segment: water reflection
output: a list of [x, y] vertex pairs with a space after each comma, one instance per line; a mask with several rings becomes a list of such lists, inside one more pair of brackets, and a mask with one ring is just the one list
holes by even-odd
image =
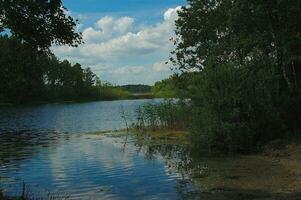
[[51, 145], [53, 149], [56, 147], [58, 142], [60, 138], [64, 138], [64, 140], [68, 140], [70, 135], [66, 134], [58, 133], [54, 131], [32, 130], [22, 130], [15, 132], [4, 132], [0, 133], [0, 140], [1, 144], [0, 153], [0, 167], [10, 167], [18, 165], [23, 160], [28, 158], [32, 156], [39, 151], [39, 147], [47, 147]]
[[[189, 183], [181, 184], [178, 180], [182, 178], [167, 168], [163, 159], [160, 155], [145, 159], [149, 156], [140, 151], [133, 142], [128, 142], [125, 149], [124, 144], [125, 138], [121, 137], [110, 137], [101, 135], [89, 134], [71, 134], [52, 132], [29, 130], [13, 133], [1, 133], [1, 143], [5, 148], [1, 148], [1, 162], [0, 173], [2, 184], [6, 193], [12, 196], [20, 193], [20, 187], [23, 181], [34, 191], [47, 190], [70, 194], [70, 199], [178, 199], [179, 195], [176, 191], [181, 188], [189, 191]], [[38, 192], [41, 195], [46, 195], [47, 193]]]
[[[158, 138], [130, 135], [125, 143], [126, 136], [109, 136], [101, 134], [71, 134], [45, 131], [25, 130], [17, 133], [2, 133], [0, 136], [3, 147], [0, 152], [1, 158], [0, 172], [2, 184], [7, 194], [14, 195], [20, 193], [20, 187], [23, 181], [27, 183], [37, 196], [37, 191], [55, 191], [59, 194], [69, 194], [71, 199], [200, 199], [257, 199], [264, 198], [273, 199], [277, 198], [296, 199], [301, 194], [293, 193], [273, 192], [287, 184], [292, 180], [287, 175], [288, 171], [279, 165], [259, 156], [241, 157], [211, 157], [201, 156], [193, 151], [184, 142], [171, 138]], [[48, 192], [39, 192], [40, 198]]]
[[122, 106], [131, 117], [136, 107], [146, 102], [146, 100], [134, 101], [99, 102], [69, 105], [53, 105], [17, 108], [0, 108], [0, 181], [6, 193], [10, 195], [20, 194], [20, 187], [23, 181], [31, 188], [38, 197], [43, 197], [49, 191], [70, 195], [70, 199], [210, 199], [256, 199], [260, 198], [275, 199], [297, 199], [300, 194], [289, 192], [285, 193], [287, 186], [294, 182], [290, 171], [277, 163], [262, 156], [232, 157], [214, 157], [199, 153], [189, 148], [184, 137], [168, 137], [160, 135], [156, 137], [146, 134], [139, 135], [131, 134], [127, 137], [119, 133], [108, 135], [87, 133], [92, 132], [125, 128], [119, 113]]

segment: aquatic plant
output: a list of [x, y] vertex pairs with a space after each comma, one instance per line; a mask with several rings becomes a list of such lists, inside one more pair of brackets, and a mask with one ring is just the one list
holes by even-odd
[[189, 101], [181, 100], [169, 99], [159, 103], [148, 103], [140, 107], [136, 111], [136, 117], [137, 121], [135, 125], [137, 129], [144, 130], [148, 129], [153, 130], [160, 130], [164, 129], [177, 130], [185, 130], [188, 128], [190, 117], [190, 105]]

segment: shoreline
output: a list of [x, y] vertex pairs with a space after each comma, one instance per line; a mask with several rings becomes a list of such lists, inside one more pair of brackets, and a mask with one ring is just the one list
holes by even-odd
[[66, 100], [48, 101], [38, 101], [23, 103], [16, 103], [4, 102], [0, 102], [0, 108], [2, 107], [6, 107], [23, 106], [34, 106], [38, 105], [57, 104], [71, 104], [80, 103], [99, 102], [117, 101], [124, 100], [135, 100], [150, 99], [154, 99], [158, 98], [152, 95], [132, 95], [128, 98], [124, 98], [108, 99], [101, 99], [97, 100], [93, 99], [89, 100]]

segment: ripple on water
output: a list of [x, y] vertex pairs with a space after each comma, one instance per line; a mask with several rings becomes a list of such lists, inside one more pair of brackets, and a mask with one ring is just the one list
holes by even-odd
[[1, 183], [8, 194], [19, 194], [23, 181], [34, 191], [49, 191], [60, 194], [69, 194], [72, 199], [154, 199], [177, 199], [177, 186], [179, 177], [175, 174], [167, 172], [163, 158], [157, 155], [149, 158], [132, 143], [130, 137], [126, 145], [123, 138], [86, 135], [81, 133], [93, 131], [116, 129], [124, 127], [119, 108], [123, 106], [128, 113], [133, 113], [138, 106], [148, 101], [147, 100], [133, 101], [98, 102], [68, 105], [52, 105], [31, 107], [9, 108], [0, 108], [0, 161], [0, 171]]
[[[121, 197], [125, 199], [148, 197], [152, 198], [155, 193], [159, 197], [175, 196], [175, 189], [178, 176], [171, 176], [166, 173], [164, 161], [160, 158], [156, 158], [153, 160], [147, 160], [143, 153], [137, 153], [137, 147], [130, 143], [128, 143], [125, 148], [123, 139], [104, 137], [100, 140], [91, 139], [84, 136], [78, 137], [71, 137], [66, 140], [58, 134], [55, 140], [52, 136], [50, 143], [54, 142], [54, 145], [44, 146], [40, 146], [40, 140], [36, 138], [30, 144], [30, 148], [22, 148], [27, 153], [20, 154], [19, 157], [13, 158], [13, 162], [1, 167], [1, 176], [14, 178], [4, 181], [9, 185], [15, 184], [20, 185], [22, 181], [29, 183], [34, 183], [40, 187], [45, 188], [50, 191], [56, 191], [69, 194], [71, 199], [82, 199], [83, 197], [93, 199], [117, 199]], [[11, 193], [21, 191], [16, 189], [10, 189]], [[46, 141], [44, 137], [43, 143]], [[36, 187], [34, 184], [30, 186]]]

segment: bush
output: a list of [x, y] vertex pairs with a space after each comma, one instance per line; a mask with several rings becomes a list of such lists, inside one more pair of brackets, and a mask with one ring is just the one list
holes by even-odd
[[194, 80], [193, 88], [191, 92], [192, 96], [193, 118], [191, 132], [191, 140], [193, 145], [198, 148], [206, 148], [212, 150], [219, 150], [225, 152], [240, 152], [244, 153], [258, 150], [258, 147], [272, 140], [285, 137], [289, 127], [292, 127], [285, 118], [282, 117], [283, 113], [287, 113], [287, 102], [294, 102], [294, 108], [300, 111], [298, 99], [292, 97], [286, 93], [280, 93], [281, 81], [280, 76], [275, 76], [267, 67], [261, 66], [237, 67], [231, 64], [226, 64], [207, 68]]

